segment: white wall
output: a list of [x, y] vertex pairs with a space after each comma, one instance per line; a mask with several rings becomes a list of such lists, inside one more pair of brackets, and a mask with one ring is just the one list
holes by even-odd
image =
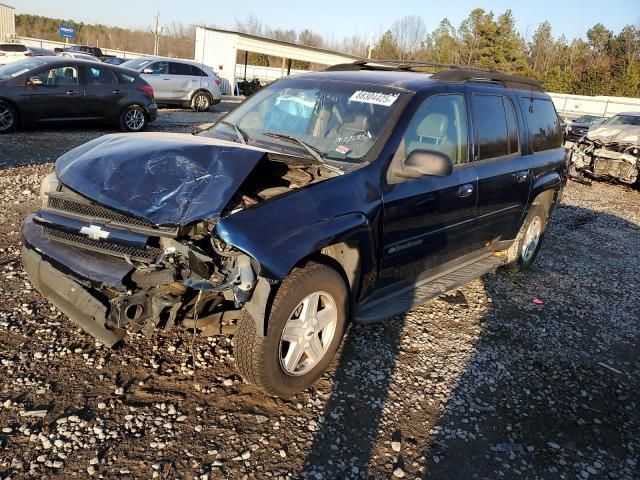
[[[66, 44], [64, 42], [38, 39], [27, 37], [17, 37], [18, 42], [30, 47], [44, 48], [47, 49], [54, 50], [54, 48], [64, 48], [75, 44], [72, 43]], [[147, 56], [149, 54], [146, 54], [135, 52], [119, 50], [115, 49], [101, 48], [102, 52], [107, 55], [112, 55], [127, 59], [136, 58], [143, 56]]]
[[7, 42], [11, 40], [15, 37], [15, 19], [14, 8], [6, 5], [0, 4], [0, 42]]
[[222, 81], [221, 90], [223, 94], [232, 94], [235, 83], [236, 45], [236, 35], [231, 33], [223, 33], [205, 29], [198, 27], [196, 30], [195, 53], [195, 60], [213, 68]]
[[555, 105], [556, 109], [561, 116], [570, 119], [574, 119], [584, 114], [588, 114], [608, 117], [624, 111], [640, 111], [640, 99], [627, 97], [591, 96], [586, 96], [566, 94], [549, 93]]

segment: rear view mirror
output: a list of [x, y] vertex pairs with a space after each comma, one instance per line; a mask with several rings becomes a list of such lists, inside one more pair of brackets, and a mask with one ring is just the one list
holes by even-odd
[[450, 157], [446, 154], [442, 152], [430, 150], [413, 150], [404, 161], [402, 167], [397, 175], [407, 178], [418, 178], [425, 175], [434, 176], [447, 176], [451, 174], [453, 170], [453, 163]]
[[39, 86], [43, 85], [43, 83], [41, 79], [37, 76], [31, 76], [27, 81], [27, 86]]

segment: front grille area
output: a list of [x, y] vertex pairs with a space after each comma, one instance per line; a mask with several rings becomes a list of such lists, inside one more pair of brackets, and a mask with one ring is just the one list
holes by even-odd
[[52, 240], [94, 251], [122, 258], [129, 257], [130, 259], [145, 262], [153, 262], [161, 255], [162, 249], [151, 247], [147, 247], [143, 249], [128, 246], [115, 243], [93, 240], [83, 236], [44, 226], [43, 231], [44, 235]]
[[58, 210], [62, 212], [68, 212], [79, 216], [88, 217], [92, 219], [117, 222], [126, 225], [131, 225], [143, 228], [154, 228], [154, 224], [143, 219], [138, 218], [120, 213], [98, 205], [91, 204], [54, 196], [49, 196], [48, 203], [48, 208]]

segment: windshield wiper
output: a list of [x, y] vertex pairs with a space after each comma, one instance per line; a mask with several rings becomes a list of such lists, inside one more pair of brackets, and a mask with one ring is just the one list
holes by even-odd
[[247, 139], [248, 137], [246, 133], [242, 130], [234, 123], [227, 121], [224, 120], [219, 122], [221, 124], [232, 127], [234, 130], [238, 138], [242, 144], [247, 144]]
[[320, 150], [315, 147], [308, 144], [301, 140], [296, 137], [284, 134], [272, 132], [263, 132], [262, 135], [283, 140], [288, 141], [292, 143], [296, 143], [303, 147], [314, 159], [321, 163], [326, 164], [324, 159]]

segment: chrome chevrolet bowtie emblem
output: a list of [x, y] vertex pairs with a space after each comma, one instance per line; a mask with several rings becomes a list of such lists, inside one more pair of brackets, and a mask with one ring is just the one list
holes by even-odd
[[87, 235], [89, 239], [95, 240], [99, 241], [108, 238], [110, 232], [103, 230], [100, 226], [96, 225], [88, 225], [90, 226], [85, 226], [81, 228], [80, 233]]

